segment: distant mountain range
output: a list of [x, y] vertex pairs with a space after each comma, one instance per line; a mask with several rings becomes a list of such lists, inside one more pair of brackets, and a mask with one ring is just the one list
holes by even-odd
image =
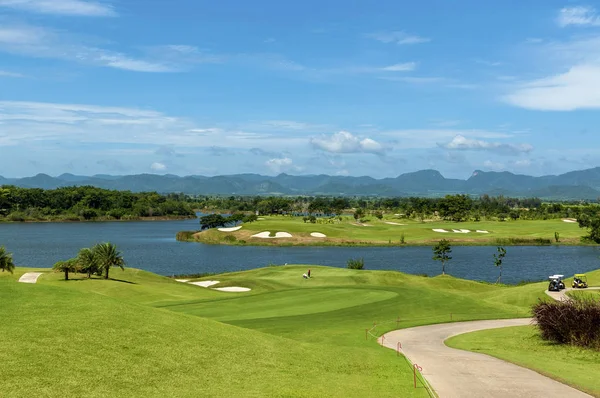
[[240, 174], [209, 177], [205, 176], [186, 176], [145, 174], [118, 176], [106, 175], [80, 176], [67, 173], [54, 177], [44, 174], [22, 178], [5, 178], [0, 175], [0, 185], [14, 185], [22, 187], [52, 189], [60, 187], [89, 185], [108, 189], [140, 191], [156, 191], [161, 193], [182, 192], [187, 194], [218, 195], [317, 195], [340, 196], [418, 196], [433, 197], [461, 193], [475, 195], [489, 194], [490, 196], [537, 197], [545, 199], [576, 200], [582, 199], [595, 200], [600, 197], [600, 167], [590, 169], [570, 172], [565, 174], [536, 177], [505, 172], [486, 172], [477, 170], [466, 180], [445, 178], [437, 170], [424, 170], [403, 174], [395, 178], [376, 179], [368, 176], [358, 177], [319, 175], [296, 176], [285, 174], [274, 176], [266, 176], [255, 174]]

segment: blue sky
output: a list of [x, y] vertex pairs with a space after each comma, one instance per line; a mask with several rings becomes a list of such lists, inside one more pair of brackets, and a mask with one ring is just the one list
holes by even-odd
[[379, 178], [427, 168], [437, 169], [448, 177], [468, 178], [475, 169], [542, 175], [600, 166], [600, 3], [544, 0], [488, 2], [484, 1], [303, 1], [105, 0], [0, 0], [0, 176], [19, 177], [40, 173], [109, 174], [159, 173], [216, 175], [233, 173], [367, 175]]

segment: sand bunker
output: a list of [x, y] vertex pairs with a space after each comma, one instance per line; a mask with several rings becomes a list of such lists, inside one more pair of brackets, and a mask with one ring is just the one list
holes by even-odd
[[455, 233], [470, 233], [471, 231], [467, 229], [453, 229], [452, 231]]
[[478, 230], [475, 232], [480, 233], [488, 234], [490, 232], [486, 230]]
[[325, 238], [326, 236], [325, 234], [317, 232], [313, 232], [309, 234], [313, 237], [321, 238]]
[[260, 221], [261, 220], [265, 220], [265, 218], [260, 217], [256, 219]]
[[24, 274], [19, 278], [18, 282], [25, 283], [32, 283], [32, 284], [36, 283], [38, 278], [42, 275], [42, 273], [36, 272], [28, 272]]
[[564, 219], [561, 221], [565, 222], [570, 223], [577, 223], [577, 220], [573, 219]]
[[407, 225], [405, 224], [399, 223], [387, 221], [384, 223], [391, 225], [400, 225], [398, 226]]
[[196, 282], [190, 282], [190, 284], [203, 287], [209, 287], [215, 285], [219, 283], [219, 281], [200, 281]]
[[238, 230], [242, 228], [242, 226], [238, 226], [236, 227], [218, 228], [219, 231], [224, 232], [233, 232]]
[[246, 292], [251, 290], [250, 288], [240, 287], [223, 287], [221, 288], [215, 288], [212, 290], [216, 290], [226, 292]]
[[447, 233], [450, 232], [444, 229], [431, 229], [435, 232], [442, 233]]
[[189, 282], [189, 279], [175, 279], [175, 281], [184, 283]]
[[292, 236], [290, 233], [286, 232], [277, 232], [274, 236], [270, 236], [270, 232], [269, 231], [265, 231], [252, 235], [252, 237], [253, 237], [265, 239], [280, 238], [291, 238]]

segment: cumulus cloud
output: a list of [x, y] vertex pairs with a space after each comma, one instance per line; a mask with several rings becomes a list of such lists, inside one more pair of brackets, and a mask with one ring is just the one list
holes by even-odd
[[341, 131], [330, 136], [323, 136], [316, 138], [311, 138], [310, 143], [313, 148], [332, 153], [369, 153], [381, 155], [385, 153], [386, 149], [382, 144], [370, 138], [360, 138], [346, 131]]
[[515, 144], [492, 142], [481, 140], [467, 138], [461, 135], [456, 135], [451, 142], [441, 145], [443, 148], [451, 150], [464, 150], [487, 151], [497, 152], [503, 154], [515, 155], [521, 153], [527, 153], [532, 151], [534, 147], [529, 144]]
[[287, 157], [283, 158], [276, 158], [270, 159], [265, 162], [265, 165], [273, 171], [276, 172], [281, 172], [290, 168], [293, 166], [293, 160], [290, 158]]
[[519, 87], [512, 93], [504, 97], [504, 100], [513, 105], [524, 108], [538, 110], [563, 111], [570, 111], [578, 109], [600, 109], [600, 65], [588, 64], [571, 67], [567, 72], [546, 78], [536, 80], [525, 84]]
[[155, 171], [162, 171], [166, 169], [167, 168], [165, 164], [163, 163], [157, 162], [155, 162], [151, 164], [150, 168]]
[[557, 22], [558, 22], [559, 26], [564, 27], [571, 25], [582, 26], [600, 26], [600, 18], [594, 8], [583, 6], [575, 6], [573, 7], [565, 7], [560, 10]]

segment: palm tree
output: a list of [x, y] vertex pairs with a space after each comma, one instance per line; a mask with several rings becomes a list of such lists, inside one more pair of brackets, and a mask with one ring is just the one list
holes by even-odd
[[117, 266], [124, 270], [125, 262], [121, 254], [117, 249], [115, 245], [109, 242], [104, 242], [106, 243], [101, 243], [94, 246], [93, 250], [97, 258], [99, 268], [105, 272], [105, 279], [109, 279], [109, 271], [112, 266]]
[[2, 272], [7, 271], [11, 273], [13, 273], [15, 266], [13, 262], [12, 255], [12, 254], [7, 252], [4, 246], [0, 246], [0, 269], [2, 269]]
[[87, 273], [88, 279], [92, 277], [90, 276], [95, 273], [101, 274], [101, 270], [99, 265], [97, 256], [95, 251], [89, 248], [84, 248], [79, 251], [77, 258], [78, 265], [82, 272]]
[[70, 260], [63, 261], [59, 261], [54, 264], [53, 269], [57, 272], [64, 272], [65, 274], [65, 280], [69, 280], [69, 272], [76, 272], [78, 268], [78, 264], [77, 259], [68, 259]]

